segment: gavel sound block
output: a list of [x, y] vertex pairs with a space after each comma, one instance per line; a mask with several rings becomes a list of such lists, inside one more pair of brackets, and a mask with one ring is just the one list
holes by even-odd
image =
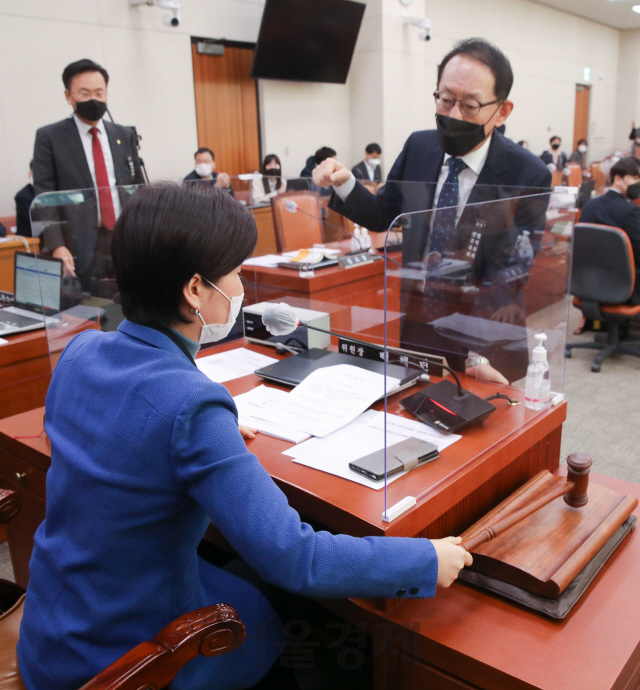
[[[462, 534], [463, 544], [474, 556], [473, 570], [547, 598], [558, 597], [632, 513], [639, 501], [633, 496], [622, 496], [602, 486], [592, 484], [587, 494], [588, 474], [592, 461], [585, 454], [574, 454], [568, 457], [568, 479], [554, 476], [545, 470], [537, 475]], [[506, 520], [517, 513], [526, 514], [533, 504], [544, 505], [503, 531]]]

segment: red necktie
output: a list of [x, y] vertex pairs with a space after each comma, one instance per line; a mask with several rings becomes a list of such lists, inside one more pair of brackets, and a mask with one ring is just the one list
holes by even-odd
[[92, 127], [89, 131], [92, 135], [92, 149], [94, 162], [96, 183], [98, 190], [99, 202], [102, 224], [106, 228], [111, 230], [115, 224], [115, 212], [102, 148], [99, 138], [99, 132], [96, 127]]

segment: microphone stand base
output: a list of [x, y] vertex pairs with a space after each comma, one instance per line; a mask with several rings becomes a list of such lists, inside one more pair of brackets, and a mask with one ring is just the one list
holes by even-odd
[[400, 400], [402, 406], [426, 424], [444, 433], [457, 433], [473, 425], [482, 423], [497, 407], [470, 392], [465, 390], [463, 397], [458, 397], [458, 388], [453, 382], [445, 380], [426, 389]]

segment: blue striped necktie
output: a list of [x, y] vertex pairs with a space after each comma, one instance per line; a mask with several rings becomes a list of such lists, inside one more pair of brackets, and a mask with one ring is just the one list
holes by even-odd
[[456, 226], [457, 210], [459, 198], [459, 174], [468, 166], [461, 158], [450, 157], [447, 162], [449, 169], [449, 173], [441, 190], [437, 203], [429, 251], [443, 252], [450, 248]]

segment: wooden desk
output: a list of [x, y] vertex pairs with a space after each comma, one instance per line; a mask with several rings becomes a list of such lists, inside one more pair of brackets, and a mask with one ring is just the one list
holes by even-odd
[[[411, 472], [388, 486], [388, 505], [392, 506], [407, 495], [417, 496], [439, 483], [419, 504], [389, 524], [382, 521], [384, 490], [376, 491], [341, 478], [294, 463], [282, 453], [291, 443], [260, 434], [247, 444], [287, 496], [291, 505], [303, 515], [333, 530], [357, 536], [373, 535], [438, 537], [460, 532], [540, 470], [557, 468], [559, 460], [561, 426], [566, 416], [566, 403], [540, 413], [525, 410], [524, 405], [510, 407], [501, 405], [483, 426], [465, 432], [463, 438], [442, 453], [439, 460]], [[19, 582], [25, 585], [28, 578], [27, 568], [34, 530], [43, 517], [45, 474], [50, 462], [50, 449], [45, 438], [15, 440], [14, 436], [32, 436], [42, 431], [42, 408], [0, 420], [0, 478], [7, 487], [17, 489], [26, 496], [21, 513], [9, 526], [10, 545], [15, 572]], [[225, 384], [233, 396], [263, 384], [263, 380], [252, 375]], [[466, 379], [469, 388], [484, 397], [495, 391], [495, 387]], [[399, 405], [400, 393], [390, 399], [389, 411], [395, 414], [404, 414]], [[208, 349], [204, 354], [232, 349], [243, 341]], [[272, 349], [245, 344], [249, 349], [274, 355]], [[27, 474], [19, 482], [16, 478], [16, 472]], [[521, 398], [523, 392], [512, 390], [511, 394]]]
[[[386, 637], [374, 641], [374, 649], [385, 649], [374, 657], [375, 690], [388, 688], [446, 690], [635, 690], [640, 688], [640, 538], [637, 529], [628, 536], [599, 573], [577, 605], [562, 622], [551, 621], [457, 583], [447, 590], [439, 591], [433, 600], [407, 600], [386, 614], [376, 611], [368, 601], [325, 601], [325, 605], [351, 621], [364, 622], [375, 637]], [[640, 486], [591, 473], [590, 479], [623, 494], [640, 495]], [[640, 507], [634, 513], [640, 517]]]
[[253, 256], [260, 256], [277, 253], [275, 235], [275, 230], [272, 213], [271, 206], [261, 206], [251, 207], [250, 210], [255, 219], [258, 232], [258, 240], [254, 251]]
[[[18, 239], [14, 239], [0, 242], [0, 290], [7, 292], [14, 292], [14, 255], [16, 251], [25, 251], [26, 249], [22, 241]], [[25, 238], [28, 242], [32, 252], [38, 252], [40, 242], [38, 238]]]

